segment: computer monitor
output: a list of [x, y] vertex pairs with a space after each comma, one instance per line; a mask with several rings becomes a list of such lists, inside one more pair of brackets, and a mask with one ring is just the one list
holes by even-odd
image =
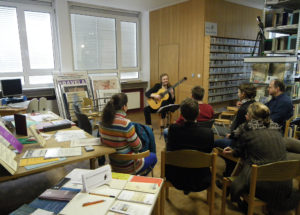
[[9, 97], [18, 96], [22, 95], [22, 86], [21, 79], [10, 79], [6, 80], [1, 80], [1, 84], [2, 96], [5, 97]]

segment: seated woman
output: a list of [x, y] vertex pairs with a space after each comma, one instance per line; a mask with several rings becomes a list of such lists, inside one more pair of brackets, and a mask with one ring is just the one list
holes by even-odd
[[[167, 151], [172, 151], [184, 149], [190, 149], [210, 153], [212, 150], [214, 139], [213, 133], [211, 129], [197, 126], [196, 119], [199, 113], [199, 107], [197, 101], [191, 98], [186, 98], [181, 104], [180, 110], [184, 120], [183, 124], [173, 124], [170, 126], [168, 134]], [[209, 168], [185, 168], [177, 167], [170, 165], [166, 165], [166, 177], [173, 185], [176, 189], [183, 190], [186, 195], [190, 192], [198, 192], [208, 188], [210, 185], [211, 173]]]
[[[138, 153], [142, 148], [142, 144], [139, 138], [136, 133], [135, 128], [132, 122], [128, 119], [126, 119], [127, 103], [128, 99], [126, 94], [122, 93], [119, 93], [112, 96], [111, 100], [107, 103], [103, 111], [102, 120], [99, 130], [101, 137], [102, 144], [112, 147], [116, 149], [117, 153], [124, 154]], [[110, 159], [110, 163], [112, 167], [113, 171], [131, 174], [135, 172], [134, 169], [134, 161], [123, 161]], [[142, 172], [150, 167], [154, 167], [157, 161], [155, 153], [151, 153], [147, 158], [136, 160], [136, 169], [138, 174]]]
[[[256, 87], [252, 84], [246, 83], [242, 83], [238, 88], [238, 96], [240, 101], [239, 104], [240, 106], [236, 116], [232, 123], [230, 128], [231, 132], [231, 133], [226, 135], [226, 138], [222, 139], [217, 139], [214, 143], [214, 147], [217, 147], [224, 148], [231, 145], [233, 143], [234, 137], [233, 131], [239, 126], [246, 121], [245, 115], [246, 115], [249, 105], [255, 102], [256, 91]], [[230, 176], [235, 166], [235, 162], [225, 159], [226, 164], [226, 168], [223, 174], [224, 177]]]
[[[239, 126], [234, 132], [235, 137], [237, 138], [233, 145], [224, 149], [223, 153], [230, 154], [237, 157], [241, 157], [243, 159], [241, 170], [236, 180], [234, 180], [230, 187], [231, 199], [234, 201], [240, 202], [240, 196], [243, 194], [248, 192], [249, 188], [251, 169], [252, 164], [262, 165], [268, 163], [286, 160], [286, 148], [281, 134], [279, 125], [270, 120], [270, 112], [268, 107], [258, 102], [255, 102], [249, 106], [248, 111], [246, 116], [247, 122]], [[261, 199], [267, 202], [269, 208], [275, 211], [286, 211], [295, 208], [300, 198], [299, 193], [294, 192], [292, 188], [292, 180], [282, 182], [257, 182], [256, 196]]]

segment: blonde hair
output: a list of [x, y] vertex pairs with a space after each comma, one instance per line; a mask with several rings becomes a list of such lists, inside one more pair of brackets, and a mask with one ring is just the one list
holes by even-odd
[[255, 102], [251, 104], [250, 104], [248, 108], [248, 112], [247, 113], [250, 119], [254, 119], [260, 121], [262, 121], [264, 125], [268, 126], [270, 123], [270, 111], [268, 107], [263, 104], [259, 102]]

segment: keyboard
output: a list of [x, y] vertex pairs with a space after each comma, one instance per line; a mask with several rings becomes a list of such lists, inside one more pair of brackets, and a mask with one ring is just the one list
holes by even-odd
[[219, 136], [225, 136], [229, 133], [231, 133], [230, 129], [224, 125], [214, 124], [213, 129], [214, 134], [218, 135]]

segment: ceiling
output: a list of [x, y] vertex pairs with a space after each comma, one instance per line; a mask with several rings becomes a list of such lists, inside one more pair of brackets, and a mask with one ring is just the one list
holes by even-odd
[[[107, 7], [117, 8], [126, 10], [137, 11], [150, 11], [165, 7], [176, 4], [184, 2], [189, 0], [71, 0], [74, 2], [79, 2], [89, 4], [102, 6]], [[226, 1], [251, 7], [262, 9], [263, 9], [264, 5], [264, 0], [224, 0]]]

